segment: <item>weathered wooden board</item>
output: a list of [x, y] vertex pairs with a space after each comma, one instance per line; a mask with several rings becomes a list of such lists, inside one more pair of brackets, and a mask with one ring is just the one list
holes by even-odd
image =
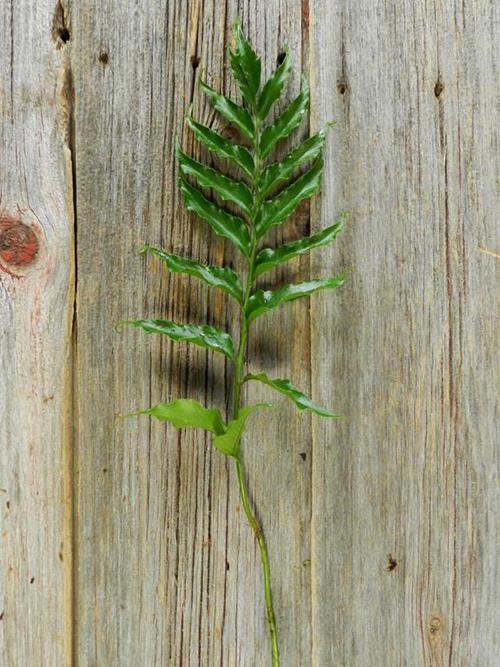
[[69, 144], [69, 90], [65, 51], [57, 33], [51, 34], [55, 4], [42, 0], [38, 2], [4, 2], [0, 7], [0, 31], [3, 40], [0, 61], [0, 514], [0, 664], [7, 667], [69, 664], [71, 649], [71, 496], [70, 492], [71, 326], [73, 310], [73, 283], [72, 236], [73, 214], [71, 160]]
[[317, 227], [343, 207], [353, 212], [349, 231], [331, 252], [313, 255], [314, 273], [352, 266], [350, 281], [337, 300], [320, 297], [312, 305], [313, 397], [335, 405], [350, 417], [339, 430], [319, 422], [314, 423], [312, 531], [312, 665], [366, 666], [371, 665], [493, 665], [498, 663], [500, 608], [499, 562], [498, 313], [498, 259], [480, 248], [500, 249], [498, 214], [500, 203], [499, 161], [500, 19], [498, 2], [329, 3], [313, 0], [311, 7], [311, 65], [314, 99], [311, 124], [317, 127], [333, 117], [338, 121], [329, 155], [324, 193], [313, 223]]
[[[225, 407], [230, 371], [219, 358], [133, 331], [115, 331], [114, 323], [132, 316], [168, 316], [181, 321], [221, 323], [231, 329], [236, 315], [220, 294], [211, 294], [197, 282], [166, 276], [160, 265], [138, 256], [139, 245], [147, 240], [199, 259], [220, 263], [237, 261], [228, 246], [211, 234], [205, 224], [185, 213], [176, 185], [174, 150], [177, 137], [190, 150], [199, 151], [183, 124], [190, 102], [201, 121], [222, 126], [194, 84], [201, 70], [227, 92], [234, 86], [227, 71], [226, 52], [230, 25], [239, 12], [259, 50], [265, 54], [266, 72], [271, 72], [286, 41], [292, 50], [297, 69], [290, 89], [297, 90], [301, 65], [307, 54], [302, 38], [301, 5], [295, 2], [265, 3], [123, 2], [118, 5], [93, 0], [72, 5], [75, 85], [77, 92], [76, 126], [77, 240], [78, 273], [76, 367], [78, 418], [76, 541], [77, 545], [76, 654], [84, 665], [265, 665], [269, 651], [259, 558], [252, 533], [239, 509], [234, 469], [196, 432], [179, 433], [144, 418], [123, 420], [117, 415], [167, 399], [186, 395]], [[310, 661], [310, 569], [302, 564], [309, 556], [310, 474], [310, 421], [284, 404], [273, 420], [256, 416], [246, 446], [250, 485], [269, 537], [284, 664], [305, 665]], [[251, 348], [255, 371], [264, 366], [279, 375], [290, 376], [309, 389], [309, 310], [306, 302], [270, 317], [257, 329]], [[308, 225], [307, 210], [295, 223], [303, 231]]]
[[[232, 21], [239, 14], [269, 73], [287, 43], [296, 67], [288, 93], [297, 90], [300, 68], [311, 78], [311, 127], [316, 130], [332, 118], [323, 195], [275, 234], [277, 241], [328, 225], [342, 209], [353, 213], [347, 230], [330, 250], [319, 250], [275, 275], [276, 283], [351, 270], [343, 290], [295, 303], [259, 320], [249, 345], [250, 369], [290, 378], [320, 402], [349, 416], [336, 424], [298, 415], [284, 400], [276, 413], [255, 415], [244, 448], [250, 488], [268, 537], [284, 666], [495, 666], [500, 650], [497, 629], [500, 623], [498, 397], [498, 305], [500, 177], [500, 9], [495, 2], [359, 2], [228, 0], [219, 3], [136, 0], [33, 2], [5, 2], [0, 14], [5, 44], [0, 63], [0, 415], [0, 665], [249, 666], [269, 664], [259, 555], [240, 508], [233, 469], [197, 432], [179, 432], [144, 418], [123, 419], [121, 415], [163, 400], [187, 395], [226, 408], [232, 370], [217, 356], [114, 326], [130, 316], [167, 316], [180, 320], [221, 324], [237, 333], [235, 312], [224, 297], [185, 277], [172, 277], [137, 252], [145, 240], [208, 262], [237, 264], [237, 256], [200, 221], [185, 212], [176, 186], [175, 141], [209, 161], [183, 125], [191, 101], [197, 118], [227, 132], [194, 84], [202, 69], [215, 86], [235, 94], [225, 55]], [[76, 229], [76, 310], [73, 330], [73, 223]], [[252, 387], [250, 400], [271, 398], [265, 388]]]

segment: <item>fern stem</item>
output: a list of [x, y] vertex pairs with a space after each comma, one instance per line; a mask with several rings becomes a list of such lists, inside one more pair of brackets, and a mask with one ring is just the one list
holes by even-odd
[[241, 459], [236, 458], [236, 469], [238, 478], [241, 501], [248, 521], [253, 530], [260, 549], [261, 560], [264, 579], [264, 590], [268, 625], [271, 638], [272, 658], [272, 667], [279, 667], [280, 662], [276, 623], [273, 605], [269, 559], [266, 543], [262, 528], [249, 503], [244, 471]]
[[[254, 204], [250, 222], [251, 242], [251, 252], [249, 258], [244, 300], [242, 306], [243, 311], [241, 332], [237, 356], [235, 362], [235, 371], [233, 391], [233, 420], [239, 416], [242, 379], [242, 373], [245, 362], [245, 357], [249, 328], [246, 311], [255, 281], [254, 268], [258, 242], [255, 227], [255, 223], [261, 207], [261, 195], [259, 191], [260, 165], [260, 125], [256, 118], [256, 113], [254, 108], [255, 134], [253, 150], [255, 169], [252, 181], [252, 192], [254, 199]], [[235, 460], [241, 501], [248, 521], [254, 533], [259, 546], [264, 580], [264, 591], [268, 625], [271, 641], [272, 667], [280, 667], [280, 660], [276, 624], [272, 596], [270, 567], [267, 546], [261, 525], [250, 505], [243, 466], [238, 447], [238, 453]]]

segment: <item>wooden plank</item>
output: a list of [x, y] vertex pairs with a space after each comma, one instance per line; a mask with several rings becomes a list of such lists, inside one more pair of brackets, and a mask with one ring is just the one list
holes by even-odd
[[73, 213], [70, 138], [71, 87], [68, 74], [66, 49], [56, 30], [51, 34], [55, 3], [44, 0], [34, 3], [25, 0], [1, 3], [0, 30], [4, 40], [0, 65], [0, 143], [3, 152], [0, 167], [0, 389], [0, 665], [55, 665], [71, 664], [71, 497], [70, 492], [71, 326], [73, 310], [73, 282], [72, 237]]
[[[220, 358], [132, 331], [117, 333], [113, 324], [130, 316], [168, 315], [174, 319], [216, 323], [233, 328], [235, 314], [222, 296], [193, 281], [165, 275], [157, 263], [137, 257], [137, 250], [145, 240], [205, 261], [235, 263], [236, 257], [225, 243], [209, 234], [205, 225], [185, 213], [176, 185], [174, 147], [177, 136], [188, 149], [199, 150], [182, 125], [191, 100], [201, 121], [222, 127], [194, 84], [202, 68], [216, 86], [230, 87], [225, 54], [229, 28], [238, 10], [270, 73], [285, 42], [289, 43], [297, 68], [307, 56], [307, 43], [302, 40], [301, 4], [287, 0], [279, 4], [231, 1], [210, 6], [194, 0], [185, 3], [125, 1], [117, 8], [102, 0], [85, 1], [74, 5], [76, 116], [76, 171], [78, 214], [77, 379], [78, 415], [76, 543], [76, 654], [82, 665], [251, 665], [267, 663], [269, 650], [259, 561], [252, 534], [240, 512], [233, 468], [196, 432], [181, 433], [144, 419], [123, 420], [115, 416], [169, 398], [189, 396], [225, 407], [230, 373]], [[310, 437], [308, 420], [285, 405], [271, 423], [267, 417], [255, 417], [247, 442], [250, 485], [269, 538], [284, 664], [301, 665], [310, 663], [310, 571], [302, 563], [309, 558]], [[272, 374], [290, 376], [307, 390], [309, 383], [309, 310], [306, 302], [270, 317], [257, 328], [251, 347], [254, 370], [264, 365]], [[308, 228], [307, 209], [288, 230], [294, 235]], [[308, 261], [290, 266], [291, 278], [307, 271]], [[270, 395], [254, 387], [250, 399]], [[294, 92], [298, 85], [298, 70], [291, 85]], [[288, 337], [292, 343], [288, 351], [282, 343]]]
[[328, 3], [311, 1], [311, 68], [314, 75], [313, 127], [333, 118], [338, 121], [327, 160], [328, 175], [314, 225], [326, 225], [333, 211], [352, 210], [350, 229], [330, 252], [313, 255], [314, 274], [329, 272], [343, 265], [352, 267], [350, 280], [336, 301], [323, 296], [313, 302], [313, 386], [315, 399], [334, 405], [350, 418], [338, 428], [314, 422], [312, 562], [313, 665], [493, 665], [499, 657], [499, 554], [498, 417], [498, 258], [479, 249], [499, 250], [499, 70], [500, 18], [497, 3], [485, 1], [470, 7], [458, 2], [403, 2], [395, 9], [386, 3]]

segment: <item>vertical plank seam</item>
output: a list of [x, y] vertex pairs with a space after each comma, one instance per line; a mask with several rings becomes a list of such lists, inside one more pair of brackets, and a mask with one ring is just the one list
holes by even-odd
[[54, 11], [52, 27], [52, 38], [55, 42], [56, 48], [61, 50], [60, 66], [57, 78], [57, 100], [60, 131], [62, 135], [66, 172], [66, 205], [68, 220], [70, 226], [69, 247], [69, 262], [67, 327], [68, 345], [65, 385], [66, 390], [62, 445], [64, 510], [63, 521], [63, 544], [60, 557], [64, 562], [64, 660], [67, 665], [77, 666], [76, 629], [76, 566], [77, 562], [75, 482], [77, 457], [76, 453], [78, 420], [74, 418], [77, 413], [76, 388], [77, 375], [75, 366], [77, 355], [76, 327], [77, 323], [77, 211], [75, 101], [74, 82], [69, 38], [62, 40], [61, 35], [63, 30], [70, 36], [68, 11], [63, 0], [58, 0]]
[[[309, 479], [309, 552], [310, 564], [308, 568], [309, 578], [309, 622], [310, 626], [309, 639], [310, 662], [312, 666], [314, 653], [313, 647], [314, 643], [314, 580], [313, 576], [314, 560], [314, 551], [313, 547], [314, 535], [313, 527], [314, 515], [314, 485], [315, 437], [315, 421], [311, 414], [309, 418], [311, 435], [310, 444]], [[310, 0], [302, 0], [302, 17], [307, 16], [307, 21], [303, 20], [302, 35], [307, 31], [308, 55], [308, 77], [311, 90], [315, 84], [313, 80], [312, 53], [310, 47], [311, 16], [310, 11]], [[309, 392], [313, 400], [313, 364], [315, 357], [313, 347], [313, 313], [314, 307], [311, 299], [309, 299], [308, 315], [309, 333], [310, 357]], [[312, 232], [314, 214], [318, 209], [310, 202], [309, 207], [309, 231]], [[308, 124], [308, 135], [312, 133], [312, 98], [311, 96]], [[312, 266], [312, 256], [309, 252], [308, 261], [309, 278], [311, 276]]]

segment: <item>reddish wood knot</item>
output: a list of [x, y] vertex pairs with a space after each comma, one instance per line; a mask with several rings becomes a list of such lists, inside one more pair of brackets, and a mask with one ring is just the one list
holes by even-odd
[[37, 236], [31, 227], [17, 219], [5, 214], [0, 214], [0, 267], [6, 270], [1, 264], [6, 264], [11, 267], [16, 268], [20, 268], [28, 266], [36, 259], [39, 249], [39, 244]]

